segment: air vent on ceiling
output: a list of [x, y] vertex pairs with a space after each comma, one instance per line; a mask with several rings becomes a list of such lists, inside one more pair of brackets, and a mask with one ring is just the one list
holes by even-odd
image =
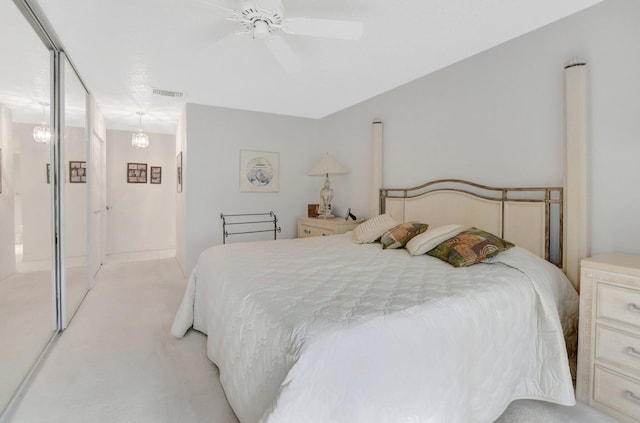
[[183, 92], [172, 91], [159, 89], [154, 88], [153, 90], [153, 94], [164, 96], [177, 98], [181, 98], [185, 96]]

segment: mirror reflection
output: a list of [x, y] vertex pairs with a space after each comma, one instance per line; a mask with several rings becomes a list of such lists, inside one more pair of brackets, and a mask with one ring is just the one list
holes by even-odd
[[64, 80], [64, 126], [63, 154], [64, 172], [67, 180], [64, 186], [64, 240], [66, 299], [66, 316], [67, 322], [81, 302], [88, 289], [87, 246], [87, 203], [88, 193], [87, 162], [88, 140], [86, 110], [86, 91], [68, 61], [65, 59]]
[[53, 306], [51, 262], [51, 224], [52, 184], [50, 122], [50, 53], [14, 4], [4, 0], [0, 5], [0, 56], [2, 60], [2, 71], [0, 75], [0, 337], [2, 344], [0, 351], [0, 411], [5, 408], [54, 333], [55, 324]]

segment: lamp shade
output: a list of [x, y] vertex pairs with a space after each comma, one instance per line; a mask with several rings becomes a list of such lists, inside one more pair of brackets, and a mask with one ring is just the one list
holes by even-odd
[[321, 160], [312, 167], [308, 173], [309, 176], [315, 176], [335, 174], [344, 174], [348, 173], [347, 168], [339, 162], [332, 156], [330, 154], [326, 153]]

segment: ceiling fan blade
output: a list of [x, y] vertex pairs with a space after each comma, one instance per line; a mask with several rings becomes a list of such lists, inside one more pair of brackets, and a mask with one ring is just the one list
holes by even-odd
[[363, 31], [363, 22], [305, 18], [291, 18], [284, 21], [283, 30], [290, 34], [338, 39], [349, 40], [358, 40], [362, 37]]
[[[216, 1], [202, 0], [195, 0], [198, 2], [205, 5], [222, 10], [232, 15], [236, 11], [232, 8], [237, 5], [235, 1], [226, 1], [227, 6], [223, 5]], [[234, 6], [231, 5], [233, 4]]]
[[256, 0], [252, 1], [248, 0], [243, 0], [243, 6], [246, 5], [245, 7], [257, 7], [268, 10], [281, 10], [283, 7], [281, 0]]
[[297, 56], [286, 41], [280, 36], [274, 35], [276, 36], [271, 36], [265, 40], [266, 45], [274, 57], [285, 70], [290, 73], [295, 73], [301, 71], [303, 67]]

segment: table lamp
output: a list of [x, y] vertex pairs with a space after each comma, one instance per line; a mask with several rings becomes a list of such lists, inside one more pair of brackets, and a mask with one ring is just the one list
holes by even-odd
[[333, 197], [333, 191], [330, 185], [329, 175], [344, 174], [348, 173], [348, 170], [332, 156], [326, 153], [321, 160], [314, 165], [308, 173], [309, 176], [319, 176], [324, 175], [325, 177], [324, 185], [320, 192], [321, 202], [318, 218], [332, 218], [334, 217], [331, 212], [331, 201]]

